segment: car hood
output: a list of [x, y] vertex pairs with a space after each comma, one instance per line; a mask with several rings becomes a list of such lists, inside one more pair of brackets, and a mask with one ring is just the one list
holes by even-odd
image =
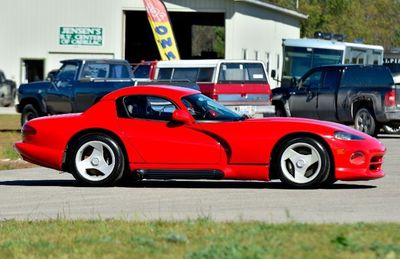
[[305, 118], [283, 117], [271, 117], [267, 118], [255, 119], [250, 119], [243, 121], [250, 124], [255, 124], [264, 125], [268, 127], [277, 128], [282, 128], [285, 124], [288, 131], [302, 131], [303, 128], [304, 131], [321, 132], [321, 133], [328, 132], [342, 131], [347, 132], [361, 136], [364, 138], [373, 138], [366, 134], [348, 126], [338, 123], [320, 120], [310, 119]]
[[18, 89], [19, 89], [20, 93], [24, 91], [34, 91], [39, 89], [48, 88], [48, 85], [51, 83], [48, 81], [36, 81], [38, 82], [33, 82], [25, 84], [21, 84]]

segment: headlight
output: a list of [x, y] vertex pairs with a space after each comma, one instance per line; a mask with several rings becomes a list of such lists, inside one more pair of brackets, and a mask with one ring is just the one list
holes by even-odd
[[364, 140], [364, 138], [358, 135], [356, 135], [351, 133], [339, 131], [336, 131], [334, 134], [334, 138], [342, 140]]

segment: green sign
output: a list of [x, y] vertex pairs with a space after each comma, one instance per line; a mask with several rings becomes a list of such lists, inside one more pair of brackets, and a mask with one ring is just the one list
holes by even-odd
[[97, 27], [60, 27], [59, 34], [59, 45], [73, 45], [94, 46], [103, 46], [103, 28]]

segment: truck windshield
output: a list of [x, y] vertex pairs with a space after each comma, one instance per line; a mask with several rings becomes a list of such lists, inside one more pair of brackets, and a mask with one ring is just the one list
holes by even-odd
[[244, 117], [227, 108], [219, 103], [201, 94], [196, 94], [188, 96], [181, 99], [194, 119], [202, 121], [202, 120], [213, 121], [213, 120], [218, 121], [236, 121], [244, 119]]
[[293, 77], [299, 78], [305, 74], [309, 70], [314, 67], [325, 65], [329, 65], [338, 64], [342, 63], [343, 55], [343, 50], [322, 49], [316, 48], [296, 47], [288, 46], [284, 46], [284, 61], [283, 66], [282, 81], [288, 78], [290, 79]]
[[134, 78], [150, 78], [150, 65], [142, 64], [138, 64], [140, 65], [135, 66], [133, 70]]
[[266, 75], [265, 73], [264, 66], [260, 63], [222, 63], [220, 67], [218, 79], [218, 83], [233, 83], [237, 82], [244, 83], [258, 83], [263, 82], [267, 83]]

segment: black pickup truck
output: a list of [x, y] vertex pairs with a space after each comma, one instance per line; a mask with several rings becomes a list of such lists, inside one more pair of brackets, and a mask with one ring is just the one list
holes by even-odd
[[290, 87], [284, 87], [273, 89], [273, 93], [272, 102], [275, 107], [277, 116], [286, 116], [301, 117], [317, 119], [338, 122], [349, 125], [354, 124], [355, 128], [370, 135], [376, 135], [381, 127], [385, 125], [396, 127], [400, 126], [400, 87], [395, 85], [391, 73], [386, 67], [374, 65], [369, 66], [355, 65], [333, 65], [313, 68], [300, 78], [297, 82], [293, 81]]
[[85, 110], [91, 106], [106, 94], [114, 90], [124, 87], [134, 85], [133, 74], [130, 64], [124, 60], [113, 60], [109, 59], [99, 60], [82, 60], [76, 59], [61, 61], [62, 65], [55, 76], [48, 81], [36, 82], [21, 85], [18, 89], [18, 97], [19, 103], [16, 107], [17, 112], [21, 113], [21, 122], [22, 126], [28, 120], [41, 116], [66, 113], [81, 112]]

